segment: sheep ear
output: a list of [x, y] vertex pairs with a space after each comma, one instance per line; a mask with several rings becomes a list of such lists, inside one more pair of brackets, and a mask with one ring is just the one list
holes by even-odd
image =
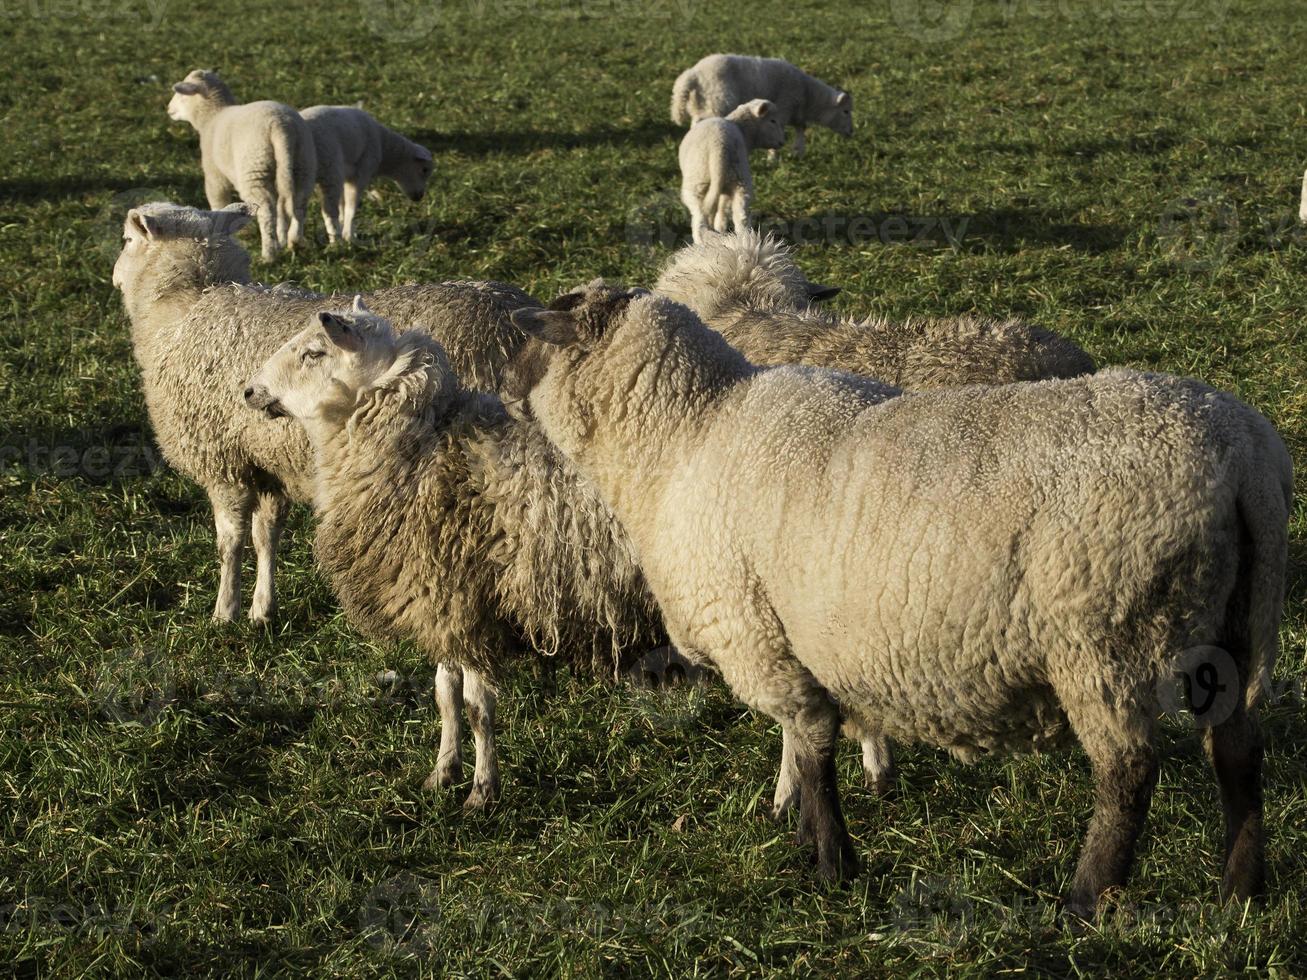
[[754, 106], [754, 115], [758, 118], [764, 118], [768, 116], [774, 108], [774, 104], [767, 100], [758, 100]]
[[215, 212], [212, 223], [214, 231], [220, 234], [231, 235], [238, 231], [251, 221], [256, 214], [258, 209], [256, 205], [244, 202], [234, 202]]
[[422, 162], [431, 162], [433, 158], [431, 153], [426, 147], [415, 144], [415, 159], [416, 159]]
[[524, 308], [513, 312], [511, 316], [512, 322], [525, 333], [546, 343], [558, 346], [568, 346], [576, 343], [580, 336], [577, 322], [571, 311], [545, 310], [530, 308]]
[[198, 94], [202, 89], [201, 84], [194, 82], [183, 81], [174, 84], [173, 89], [177, 94], [186, 95], [191, 95]]
[[372, 314], [363, 302], [361, 294], [356, 294], [353, 299], [352, 306], [352, 312], [356, 314]]
[[130, 209], [127, 215], [127, 220], [137, 232], [148, 239], [153, 239], [160, 235], [162, 229], [157, 219], [136, 209]]
[[849, 93], [841, 90], [836, 97], [835, 104], [842, 107], [847, 106], [851, 104], [851, 97]]
[[364, 343], [362, 336], [349, 323], [327, 311], [318, 312], [318, 320], [325, 330], [329, 338], [335, 346], [346, 352], [357, 353], [363, 349]]
[[836, 286], [829, 286], [812, 283], [807, 283], [807, 291], [809, 299], [814, 302], [822, 302], [833, 298], [840, 293], [842, 287]]

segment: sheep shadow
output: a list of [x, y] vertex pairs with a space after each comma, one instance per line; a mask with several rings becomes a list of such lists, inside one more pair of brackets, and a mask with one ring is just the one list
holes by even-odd
[[203, 202], [202, 183], [192, 175], [162, 174], [148, 180], [141, 178], [119, 178], [95, 175], [70, 177], [54, 177], [39, 179], [25, 178], [0, 180], [0, 201], [11, 203], [30, 203], [89, 195], [116, 195], [128, 192], [166, 190], [176, 192], [175, 200], [190, 200], [198, 195], [198, 201]]
[[420, 130], [407, 134], [412, 139], [437, 151], [452, 150], [467, 156], [484, 156], [498, 153], [519, 154], [544, 149], [570, 149], [593, 146], [631, 146], [654, 145], [680, 136], [681, 130], [669, 122], [648, 122], [638, 126], [625, 127], [606, 124], [581, 132], [522, 130], [477, 131], [456, 130], [444, 132], [435, 130]]
[[141, 420], [75, 428], [17, 428], [0, 433], [0, 474], [20, 470], [31, 476], [51, 477], [61, 481], [71, 481], [86, 486], [110, 486], [148, 477], [167, 464], [146, 422]]

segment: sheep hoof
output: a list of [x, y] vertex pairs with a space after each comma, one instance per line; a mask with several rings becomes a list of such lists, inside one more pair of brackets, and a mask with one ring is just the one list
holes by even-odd
[[434, 792], [452, 787], [461, 775], [462, 764], [461, 759], [456, 758], [446, 762], [442, 760], [428, 776], [423, 784], [423, 791]]
[[896, 775], [893, 770], [883, 772], [865, 771], [864, 776], [865, 786], [877, 797], [885, 797], [890, 795], [895, 787]]
[[1097, 906], [1097, 897], [1081, 890], [1073, 890], [1063, 897], [1061, 910], [1064, 921], [1074, 929], [1078, 929], [1092, 922]]
[[857, 875], [860, 865], [856, 852], [848, 837], [841, 840], [827, 840], [818, 844], [818, 874], [828, 882], [835, 883], [850, 880]]
[[486, 808], [498, 798], [498, 786], [491, 783], [484, 783], [476, 782], [463, 805], [464, 812], [481, 810]]

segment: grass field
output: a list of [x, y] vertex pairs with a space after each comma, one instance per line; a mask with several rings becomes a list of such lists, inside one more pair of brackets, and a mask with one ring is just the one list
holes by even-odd
[[[662, 696], [546, 671], [509, 682], [503, 702], [504, 800], [488, 815], [463, 816], [459, 793], [429, 798], [418, 789], [435, 756], [432, 670], [414, 650], [374, 647], [349, 628], [310, 563], [308, 514], [294, 517], [281, 571], [283, 619], [273, 631], [209, 622], [217, 580], [208, 505], [197, 487], [157, 462], [120, 303], [109, 282], [125, 207], [149, 196], [203, 203], [196, 136], [164, 115], [170, 84], [196, 66], [219, 68], [241, 99], [354, 103], [433, 148], [438, 166], [428, 197], [415, 207], [392, 189], [360, 212], [363, 241], [347, 252], [316, 245], [254, 273], [330, 291], [463, 276], [512, 280], [543, 298], [597, 275], [646, 283], [689, 224], [675, 197], [677, 133], [666, 119], [675, 74], [713, 49], [778, 54], [855, 93], [854, 139], [814, 130], [805, 160], [757, 165], [758, 216], [796, 239], [809, 277], [844, 286], [839, 309], [896, 315], [977, 311], [1025, 316], [1071, 335], [1100, 360], [1197, 376], [1244, 397], [1280, 427], [1300, 470], [1307, 466], [1307, 337], [1301, 328], [1307, 236], [1294, 222], [1307, 147], [1307, 75], [1301, 7], [1285, 0], [1058, 0], [925, 4], [928, 20], [909, 2], [505, 0], [338, 4], [95, 0], [6, 0], [0, 115], [0, 961], [19, 975], [538, 975], [907, 974], [1198, 975], [1307, 972], [1307, 729], [1302, 692], [1307, 642], [1307, 513], [1297, 505], [1277, 701], [1266, 714], [1270, 895], [1264, 908], [1220, 909], [1215, 900], [1221, 829], [1216, 791], [1191, 728], [1169, 721], [1163, 772], [1132, 883], [1098, 926], [1068, 930], [1050, 903], [1069, 877], [1092, 798], [1082, 752], [960, 765], [932, 749], [905, 748], [897, 794], [881, 802], [862, 789], [852, 747], [840, 754], [846, 813], [866, 868], [848, 888], [822, 888], [791, 844], [792, 828], [765, 821], [780, 733], [717, 687]], [[402, 679], [384, 690], [373, 678], [389, 668]]]

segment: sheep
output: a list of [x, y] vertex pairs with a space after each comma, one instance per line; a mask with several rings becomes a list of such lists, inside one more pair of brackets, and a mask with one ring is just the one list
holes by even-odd
[[1271, 423], [1243, 403], [1196, 381], [1121, 369], [1070, 379], [901, 393], [876, 381], [804, 366], [758, 368], [681, 304], [654, 294], [594, 288], [513, 318], [555, 352], [532, 371], [527, 403], [547, 436], [593, 482], [629, 535], [677, 649], [713, 662], [738, 697], [779, 722], [792, 738], [800, 785], [800, 841], [815, 841], [820, 873], [835, 880], [857, 867], [840, 808], [832, 748], [842, 712], [885, 736], [933, 742], [967, 761], [989, 752], [1043, 749], [1074, 735], [1091, 758], [1096, 806], [1063, 907], [1072, 915], [1091, 916], [1103, 891], [1125, 884], [1159, 767], [1153, 731], [1162, 693], [1176, 673], [1218, 678], [1228, 693], [1218, 715], [1193, 704], [1222, 795], [1227, 831], [1221, 895], [1241, 901], [1262, 894], [1265, 883], [1261, 777], [1262, 741], [1252, 709], [1275, 664], [1284, 591], [1293, 465]]
[[753, 194], [753, 183], [749, 163], [749, 150], [761, 147], [777, 149], [784, 141], [783, 127], [777, 117], [775, 104], [764, 99], [756, 99], [736, 107], [726, 117], [712, 116], [698, 120], [686, 134], [679, 147], [678, 156], [682, 177], [681, 199], [691, 215], [693, 241], [701, 242], [709, 226], [720, 232], [726, 232], [726, 210], [730, 206], [735, 230], [740, 233], [748, 228], [749, 208]]
[[[246, 404], [273, 419], [289, 418], [305, 429], [315, 452], [315, 555], [352, 623], [377, 638], [412, 638], [440, 664], [459, 664], [480, 686], [469, 714], [477, 746], [475, 781], [464, 807], [481, 808], [498, 796], [499, 778], [494, 743], [495, 681], [526, 655], [520, 641], [548, 655], [570, 650], [585, 664], [601, 664], [621, 650], [662, 636], [657, 614], [628, 543], [603, 501], [556, 452], [536, 426], [511, 419], [498, 398], [462, 388], [441, 346], [420, 330], [396, 335], [389, 322], [373, 315], [357, 300], [351, 312], [322, 312], [269, 358], [245, 389]], [[457, 768], [445, 726], [437, 762], [424, 787], [449, 785]], [[457, 707], [440, 700], [441, 716]], [[437, 699], [449, 696], [438, 680]]]
[[313, 137], [305, 120], [292, 107], [268, 100], [238, 105], [229, 87], [215, 72], [196, 69], [175, 85], [166, 111], [172, 120], [188, 122], [199, 134], [206, 195], [210, 209], [219, 211], [237, 198], [256, 206], [264, 261], [272, 260], [282, 246], [293, 248], [302, 237], [307, 201], [313, 189], [318, 164]]
[[[1094, 361], [1074, 343], [1050, 331], [1011, 320], [999, 321], [968, 316], [940, 319], [850, 321], [821, 312], [812, 305], [839, 293], [839, 289], [811, 283], [795, 263], [792, 252], [779, 240], [750, 230], [738, 234], [720, 235], [678, 250], [665, 265], [654, 290], [688, 306], [754, 363], [759, 365], [802, 364], [847, 371], [913, 390], [972, 384], [996, 384], [1082, 375], [1095, 371]], [[860, 732], [855, 718], [846, 720], [844, 733], [861, 742], [866, 785], [880, 795], [887, 792], [895, 780], [892, 752], [887, 740]], [[796, 803], [797, 790], [790, 746], [786, 744], [772, 808], [777, 818]]]
[[708, 55], [679, 75], [674, 84], [671, 102], [671, 120], [678, 125], [693, 124], [702, 118], [725, 115], [737, 106], [759, 97], [775, 103], [782, 127], [792, 125], [797, 129], [793, 153], [801, 157], [806, 147], [806, 127], [810, 123], [823, 125], [846, 137], [852, 134], [852, 98], [849, 93], [829, 86], [782, 59], [720, 54]]
[[392, 178], [413, 202], [423, 198], [434, 165], [430, 151], [381, 124], [363, 109], [347, 106], [314, 106], [301, 111], [313, 135], [317, 158], [317, 180], [322, 196], [321, 210], [329, 242], [335, 242], [338, 237], [347, 242], [353, 241], [355, 214], [360, 197], [377, 175]]
[[653, 290], [686, 305], [757, 365], [802, 364], [846, 370], [909, 389], [1075, 377], [1095, 371], [1093, 359], [1073, 342], [1048, 330], [1016, 321], [963, 316], [951, 318], [892, 321], [881, 317], [855, 322], [813, 309], [813, 302], [833, 296], [839, 290], [810, 283], [798, 267], [791, 252], [780, 240], [749, 230], [734, 235], [714, 236], [672, 254]]
[[[233, 237], [250, 219], [250, 206], [236, 203], [217, 213], [159, 202], [131, 209], [126, 216], [123, 249], [114, 266], [113, 283], [122, 292], [151, 421], [163, 454], [174, 467], [206, 488], [213, 506], [221, 571], [214, 617], [222, 622], [234, 619], [241, 609], [241, 556], [252, 525], [258, 572], [249, 618], [266, 623], [275, 612], [274, 568], [276, 548], [290, 500], [308, 501], [312, 492], [311, 456], [304, 433], [290, 423], [262, 424], [242, 408], [239, 395], [252, 370], [283, 343], [297, 322], [324, 302], [321, 296], [304, 290], [266, 289], [250, 283], [248, 254]], [[497, 386], [504, 364], [524, 339], [508, 319], [511, 310], [536, 302], [520, 289], [500, 283], [457, 282], [385, 288], [369, 295], [369, 301], [403, 324], [421, 324], [445, 343], [460, 371], [480, 385]]]

